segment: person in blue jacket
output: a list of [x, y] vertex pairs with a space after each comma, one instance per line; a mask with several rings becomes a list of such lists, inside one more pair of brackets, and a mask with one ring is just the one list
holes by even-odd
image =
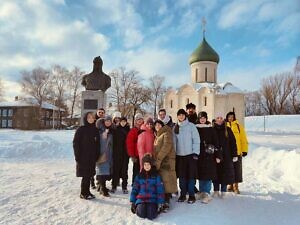
[[151, 220], [157, 217], [159, 210], [164, 202], [164, 196], [165, 196], [163, 183], [161, 178], [158, 174], [155, 167], [153, 165], [154, 161], [150, 154], [146, 154], [142, 159], [142, 163], [143, 167], [142, 170], [135, 178], [132, 190], [130, 197], [131, 207], [132, 212], [137, 214], [137, 216]]
[[198, 163], [197, 163], [200, 151], [200, 138], [196, 127], [193, 123], [189, 122], [187, 118], [187, 114], [184, 109], [179, 109], [177, 113], [177, 117], [178, 121], [174, 128], [174, 135], [173, 135], [176, 154], [176, 174], [179, 179], [179, 186], [181, 191], [180, 196], [178, 199], [178, 202], [184, 202], [186, 199], [186, 194], [189, 193], [188, 203], [192, 204], [196, 201], [195, 196], [195, 191], [194, 189], [196, 181], [198, 168]]

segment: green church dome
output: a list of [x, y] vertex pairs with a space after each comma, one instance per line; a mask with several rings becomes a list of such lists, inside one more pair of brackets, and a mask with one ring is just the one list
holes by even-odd
[[211, 47], [205, 39], [204, 37], [202, 42], [195, 50], [191, 55], [189, 59], [189, 63], [190, 65], [195, 62], [204, 61], [210, 61], [214, 62], [219, 63], [219, 56], [215, 50]]

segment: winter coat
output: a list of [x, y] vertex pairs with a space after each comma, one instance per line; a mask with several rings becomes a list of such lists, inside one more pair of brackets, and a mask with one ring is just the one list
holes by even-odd
[[103, 124], [103, 126], [101, 126], [99, 130], [100, 138], [100, 158], [104, 153], [106, 159], [104, 162], [98, 163], [97, 161], [96, 166], [96, 175], [111, 175], [112, 173], [112, 167], [113, 161], [112, 157], [113, 153], [113, 132], [112, 128], [108, 128], [108, 130], [110, 131], [106, 132], [106, 128]]
[[205, 145], [211, 144], [212, 145], [216, 147], [219, 146], [218, 139], [215, 129], [212, 128], [211, 124], [197, 124], [196, 126], [200, 136], [201, 141], [200, 146], [200, 153], [198, 161], [198, 176], [199, 180], [212, 180], [216, 179], [217, 175], [217, 167], [216, 158], [222, 159], [222, 155], [221, 155], [220, 151], [216, 151], [212, 154], [207, 153], [205, 150]]
[[[116, 163], [120, 165], [123, 160], [128, 160], [129, 157], [127, 152], [126, 141], [127, 135], [129, 131], [130, 130], [129, 125], [127, 125], [123, 127], [120, 125], [119, 125], [115, 127], [113, 134], [113, 161]], [[113, 166], [117, 166], [119, 165], [115, 165]]]
[[191, 154], [195, 154], [199, 155], [200, 151], [200, 138], [197, 130], [195, 125], [186, 119], [182, 123], [178, 123], [179, 127], [179, 134], [173, 133], [173, 138], [176, 155], [183, 156], [189, 155]]
[[154, 137], [153, 130], [151, 129], [145, 128], [147, 127], [143, 124], [141, 127], [141, 132], [138, 136], [137, 144], [137, 148], [139, 157], [140, 167], [142, 170], [142, 159], [143, 157], [146, 153], [150, 153], [152, 155], [154, 147]]
[[162, 121], [164, 124], [172, 128], [174, 127], [174, 124], [172, 120], [172, 117], [168, 115], [166, 115], [164, 119], [161, 119], [158, 115], [158, 120]]
[[[217, 177], [216, 181], [221, 184], [230, 184], [234, 183], [234, 171], [232, 158], [237, 156], [237, 150], [235, 140], [233, 133], [229, 127], [225, 126], [225, 123], [221, 124], [223, 125], [219, 125], [215, 124], [214, 127], [215, 131], [216, 131], [219, 142], [219, 146], [218, 147], [220, 150], [222, 154], [222, 159], [221, 163], [217, 164]], [[227, 132], [227, 137], [226, 135]]]
[[163, 181], [166, 194], [167, 193], [173, 193], [177, 192], [177, 180], [175, 166], [176, 158], [176, 154], [174, 149], [172, 129], [167, 125], [165, 125], [157, 132], [156, 137], [154, 143], [154, 154], [155, 164], [158, 171]]
[[132, 127], [134, 128], [131, 128], [127, 136], [126, 140], [127, 152], [129, 156], [129, 157], [138, 158], [139, 156], [137, 148], [137, 144], [138, 136], [140, 132], [140, 130], [136, 127]]
[[164, 202], [164, 187], [161, 178], [154, 169], [152, 169], [148, 172], [147, 172], [143, 169], [135, 178], [130, 197], [130, 202], [137, 204], [135, 205], [142, 203], [150, 203], [163, 204]]
[[94, 124], [89, 124], [85, 118], [84, 122], [84, 126], [79, 127], [76, 132], [74, 136], [73, 142], [73, 146], [76, 164], [76, 177], [92, 177], [95, 173], [95, 163], [99, 156], [100, 149], [99, 138], [99, 133], [97, 129]]
[[240, 157], [241, 156], [243, 152], [248, 152], [248, 143], [246, 133], [244, 127], [236, 120], [232, 122], [227, 122], [227, 126], [230, 127], [234, 135], [236, 140], [237, 149], [237, 153]]

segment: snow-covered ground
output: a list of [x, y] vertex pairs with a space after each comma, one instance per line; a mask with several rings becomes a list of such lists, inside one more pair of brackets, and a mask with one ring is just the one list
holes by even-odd
[[241, 225], [247, 224], [266, 225], [296, 225], [300, 224], [300, 172], [299, 168], [300, 158], [300, 135], [295, 132], [287, 132], [285, 126], [300, 130], [298, 122], [297, 126], [293, 120], [286, 116], [283, 131], [281, 125], [273, 128], [272, 133], [264, 133], [260, 131], [253, 131], [254, 124], [246, 120], [250, 145], [249, 155], [244, 160], [244, 182], [240, 187], [242, 193], [238, 196], [229, 193], [225, 200], [215, 199], [209, 204], [205, 205], [198, 202], [192, 205], [185, 203], [177, 203], [175, 198], [172, 199], [170, 212], [161, 215], [152, 222], [147, 220], [140, 219], [131, 213], [127, 195], [122, 194], [120, 190], [109, 198], [105, 198], [96, 193], [97, 199], [89, 201], [81, 200], [79, 194], [80, 178], [75, 178], [75, 165], [73, 157], [72, 142], [74, 131], [38, 131], [0, 130], [0, 224], [121, 224], [172, 224]]

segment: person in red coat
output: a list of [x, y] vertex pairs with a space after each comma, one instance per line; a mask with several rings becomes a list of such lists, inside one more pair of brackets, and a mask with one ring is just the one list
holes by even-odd
[[134, 122], [134, 126], [129, 132], [126, 139], [127, 152], [133, 163], [133, 168], [132, 181], [132, 185], [135, 177], [135, 176], [139, 174], [140, 170], [139, 156], [137, 148], [138, 135], [139, 135], [141, 131], [141, 127], [144, 122], [144, 120], [142, 114], [138, 113], [135, 115]]

